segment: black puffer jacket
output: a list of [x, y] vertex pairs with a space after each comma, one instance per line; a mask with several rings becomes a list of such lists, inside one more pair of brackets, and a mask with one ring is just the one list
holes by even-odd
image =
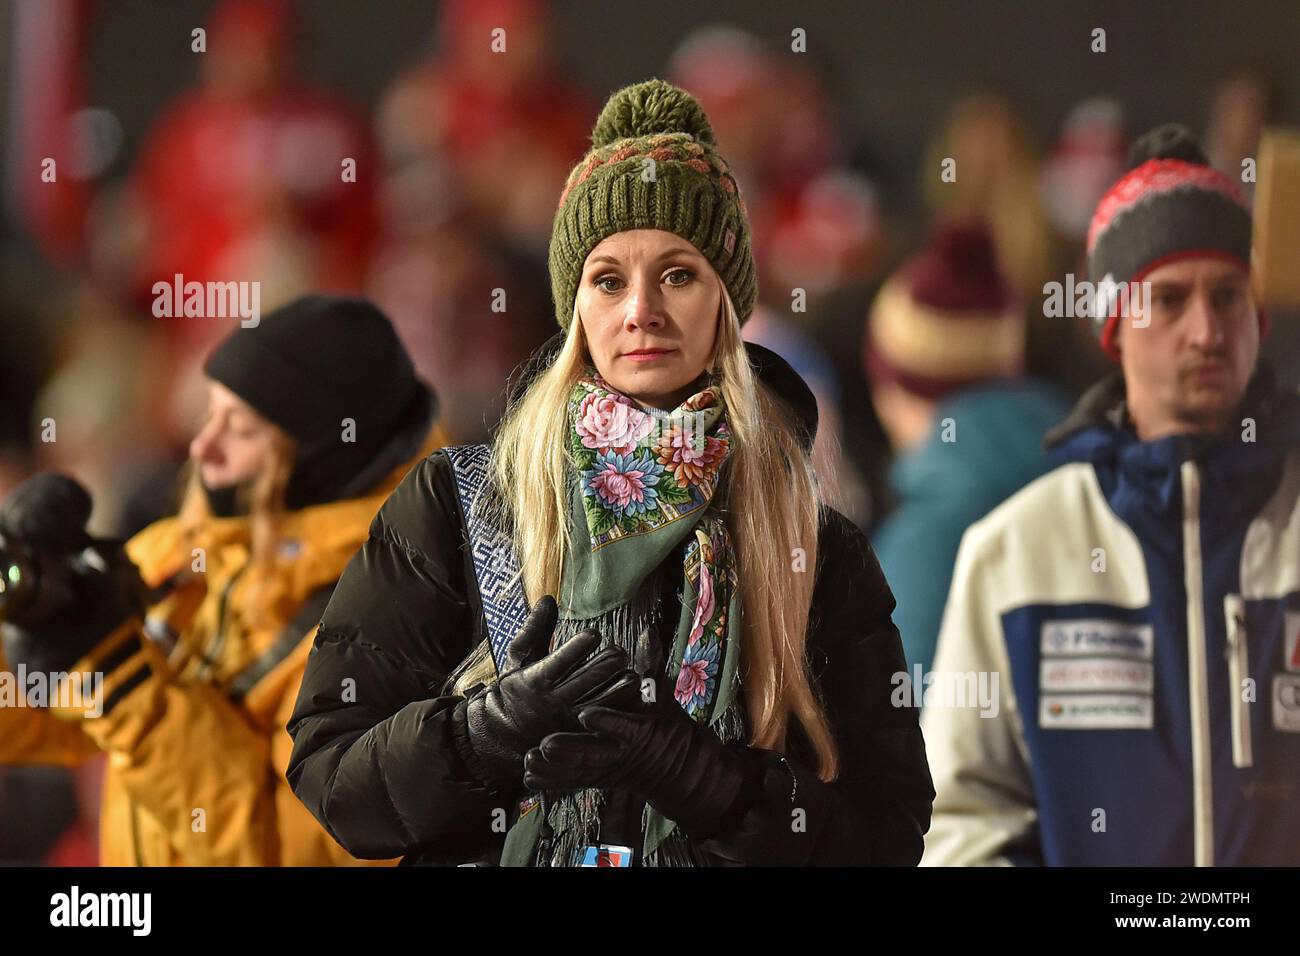
[[[504, 839], [503, 820], [527, 792], [502, 793], [482, 788], [466, 765], [462, 697], [441, 695], [447, 676], [487, 634], [474, 580], [452, 469], [440, 451], [413, 468], [374, 519], [368, 542], [347, 567], [321, 622], [289, 729], [295, 741], [287, 776], [294, 791], [342, 846], [358, 857], [446, 863], [498, 859]], [[789, 780], [767, 789], [732, 833], [709, 842], [720, 863], [779, 864], [915, 864], [921, 855], [934, 793], [915, 708], [891, 706], [895, 674], [907, 670], [899, 636], [890, 618], [895, 602], [869, 544], [859, 529], [840, 513], [824, 507], [808, 646], [811, 668], [840, 750], [841, 774], [832, 785], [816, 779], [814, 752], [796, 722], [791, 721], [787, 748], [807, 829], [792, 826]], [[801, 378], [773, 352], [749, 345], [757, 374], [795, 407], [810, 440], [816, 429], [815, 402]], [[659, 578], [679, 596], [681, 567]], [[544, 355], [534, 358], [517, 389], [545, 362]], [[610, 832], [602, 815], [602, 838]], [[640, 815], [624, 809], [627, 821]]]

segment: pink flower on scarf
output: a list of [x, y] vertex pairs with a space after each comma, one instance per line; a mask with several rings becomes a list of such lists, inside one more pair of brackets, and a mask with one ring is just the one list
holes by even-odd
[[713, 580], [707, 564], [701, 562], [699, 578], [697, 583], [698, 591], [698, 596], [695, 613], [688, 639], [688, 644], [695, 644], [703, 634], [705, 624], [709, 621], [713, 614], [715, 601], [714, 594]]
[[657, 486], [661, 470], [646, 451], [637, 456], [626, 456], [615, 453], [602, 453], [598, 456], [595, 468], [583, 473], [583, 479], [606, 506], [612, 507], [619, 516], [642, 513], [652, 510], [658, 506]]
[[708, 672], [710, 661], [705, 659], [701, 659], [688, 663], [684, 663], [678, 675], [674, 691], [674, 698], [685, 706], [689, 702], [699, 699], [707, 699], [709, 677]]
[[591, 393], [582, 400], [576, 418], [576, 428], [585, 447], [599, 450], [610, 449], [620, 454], [628, 452], [653, 429], [654, 419], [637, 408], [624, 396]]

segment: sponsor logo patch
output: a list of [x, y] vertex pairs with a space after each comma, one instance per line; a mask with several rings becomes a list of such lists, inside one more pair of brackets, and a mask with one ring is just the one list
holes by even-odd
[[1040, 651], [1043, 656], [1116, 656], [1149, 661], [1153, 659], [1154, 638], [1152, 626], [1100, 619], [1046, 621], [1041, 626]]
[[1300, 671], [1300, 612], [1287, 611], [1285, 615], [1284, 625], [1285, 629], [1285, 638], [1284, 647], [1286, 668], [1291, 671]]
[[1046, 729], [1152, 729], [1154, 709], [1152, 696], [1088, 694], [1054, 695], [1046, 693], [1040, 697], [1039, 725]]
[[1042, 659], [1040, 665], [1040, 688], [1043, 692], [1058, 691], [1097, 691], [1152, 693], [1154, 686], [1154, 674], [1152, 662], [1102, 657], [1060, 657]]
[[1273, 678], [1272, 713], [1274, 729], [1292, 732], [1300, 732], [1300, 674], [1276, 674]]
[[1039, 726], [1044, 729], [1151, 729], [1154, 723], [1154, 634], [1152, 626], [1105, 619], [1044, 620], [1040, 631]]

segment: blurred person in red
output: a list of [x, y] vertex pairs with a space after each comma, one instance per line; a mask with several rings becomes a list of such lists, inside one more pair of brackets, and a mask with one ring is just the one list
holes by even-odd
[[[1099, 200], [1124, 169], [1128, 141], [1122, 105], [1106, 97], [1091, 97], [1076, 104], [1066, 115], [1058, 141], [1043, 166], [1039, 191], [1060, 252], [1058, 264], [1080, 278], [1087, 275], [1086, 239], [1089, 223]], [[1038, 374], [1055, 382], [1076, 398], [1108, 371], [1109, 361], [1096, 343], [1086, 315], [1054, 317], [1054, 322], [1030, 321], [1030, 363]], [[1069, 283], [1066, 275], [1057, 275], [1055, 281]], [[1035, 307], [1046, 300], [1040, 296], [1031, 303]]]
[[1043, 166], [1040, 183], [1045, 211], [1051, 224], [1060, 238], [1078, 247], [1079, 253], [1086, 256], [1086, 239], [1089, 224], [1097, 203], [1110, 185], [1122, 174], [1127, 146], [1123, 107], [1117, 100], [1098, 96], [1082, 100], [1069, 110], [1062, 125], [1060, 136]]
[[586, 118], [596, 107], [581, 89], [566, 79], [556, 62], [551, 14], [544, 0], [450, 0], [440, 6], [435, 54], [398, 78], [380, 103], [377, 125], [392, 188], [402, 196], [402, 205], [387, 201], [394, 214], [403, 215], [411, 204], [423, 209], [431, 200], [466, 208], [476, 224], [545, 255], [554, 212], [554, 197], [574, 161], [588, 146]]
[[440, 423], [455, 442], [482, 441], [504, 409], [506, 379], [549, 337], [550, 305], [546, 268], [526, 254], [491, 239], [467, 224], [452, 222], [425, 235], [396, 242], [381, 253], [367, 292], [391, 318], [422, 380], [438, 382]]
[[793, 312], [798, 318], [817, 319], [816, 302], [844, 286], [878, 274], [883, 265], [884, 230], [874, 183], [848, 165], [849, 151], [826, 81], [804, 57], [778, 55], [753, 34], [734, 26], [712, 25], [691, 32], [671, 57], [667, 73], [673, 82], [693, 92], [711, 116], [716, 116], [715, 136], [736, 158], [733, 168], [746, 193], [754, 234], [755, 253], [765, 282], [760, 294], [781, 311], [790, 308], [791, 289], [801, 288], [808, 303]]
[[549, 336], [548, 283], [543, 264], [554, 215], [555, 195], [576, 158], [589, 145], [587, 118], [596, 107], [556, 66], [549, 9], [539, 0], [455, 0], [440, 6], [434, 53], [399, 77], [384, 95], [377, 110], [376, 126], [385, 169], [380, 197], [387, 240], [374, 259], [366, 291], [391, 317], [420, 375], [438, 383], [443, 427], [459, 441], [480, 441], [501, 411], [505, 378]]
[[[293, 0], [220, 0], [206, 26], [206, 50], [199, 57], [198, 87], [179, 95], [154, 124], [136, 161], [118, 230], [131, 235], [132, 249], [115, 253], [133, 262], [130, 295], [137, 307], [152, 312], [155, 283], [229, 281], [257, 284], [262, 309], [267, 312], [308, 291], [360, 292], [377, 232], [373, 147], [365, 120], [338, 97], [309, 83], [300, 72], [301, 23]], [[201, 366], [204, 357], [224, 332], [219, 323], [205, 320], [162, 319], [168, 334], [161, 339], [160, 365], [172, 381], [159, 383], [188, 430], [203, 400]]]
[[77, 264], [84, 254], [84, 230], [89, 191], [88, 181], [106, 154], [97, 155], [85, 123], [87, 44], [95, 9], [92, 0], [48, 0], [42, 3], [15, 3], [4, 8], [5, 106], [5, 134], [0, 146], [3, 161], [6, 219], [25, 232], [49, 261], [65, 266]]
[[[377, 229], [371, 144], [364, 120], [336, 96], [310, 84], [299, 72], [300, 22], [292, 0], [221, 0], [207, 24], [206, 49], [199, 58], [199, 86], [180, 95], [154, 124], [133, 169], [133, 197], [144, 226], [136, 269], [135, 292], [145, 302], [154, 284], [183, 274], [185, 281], [235, 280], [263, 282], [262, 304], [270, 309], [308, 288], [336, 292], [359, 291]], [[209, 323], [176, 323], [179, 332], [204, 352], [218, 334]]]

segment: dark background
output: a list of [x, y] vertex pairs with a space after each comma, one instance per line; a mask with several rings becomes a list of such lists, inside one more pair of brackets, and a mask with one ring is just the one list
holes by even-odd
[[[1281, 114], [1289, 122], [1300, 120], [1300, 4], [1290, 0], [1255, 0], [1251, 2], [1039, 3], [986, 0], [968, 3], [915, 0], [906, 3], [750, 2], [743, 0], [660, 0], [656, 3], [555, 0], [556, 41], [573, 76], [599, 95], [659, 72], [681, 38], [694, 27], [717, 21], [742, 26], [787, 49], [793, 27], [807, 30], [807, 49], [837, 93], [849, 137], [878, 160], [890, 189], [883, 198], [892, 205], [911, 206], [912, 176], [926, 136], [946, 107], [961, 93], [986, 85], [1009, 94], [1045, 142], [1054, 135], [1064, 112], [1082, 96], [1110, 94], [1125, 104], [1133, 130], [1176, 119], [1200, 129], [1210, 88], [1223, 73], [1245, 63], [1269, 70], [1282, 90]], [[121, 170], [159, 107], [194, 81], [196, 54], [189, 53], [189, 32], [206, 21], [212, 0], [110, 0], [100, 10], [90, 52], [90, 102], [114, 111], [122, 123], [126, 143], [111, 173]], [[435, 39], [436, 4], [411, 0], [312, 0], [308, 7], [305, 65], [312, 77], [370, 107], [399, 68], [413, 64]], [[1107, 53], [1091, 53], [1091, 30], [1106, 29]]]

